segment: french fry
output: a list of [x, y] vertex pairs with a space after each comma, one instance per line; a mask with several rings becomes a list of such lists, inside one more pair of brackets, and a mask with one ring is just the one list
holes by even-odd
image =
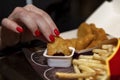
[[94, 68], [99, 68], [105, 70], [106, 70], [106, 66], [102, 64], [99, 64], [95, 63], [97, 64], [91, 63], [84, 63], [84, 65]]
[[60, 72], [56, 72], [56, 76], [59, 78], [64, 78], [71, 79], [80, 78], [84, 78], [92, 76], [94, 76], [94, 74], [83, 72], [85, 73], [79, 73], [81, 74], [77, 73], [70, 73]]
[[94, 77], [88, 77], [86, 78], [84, 79], [86, 80], [94, 80]]
[[72, 65], [79, 65], [79, 61], [77, 59], [73, 59], [72, 63], [74, 64]]
[[93, 49], [93, 53], [98, 53], [99, 55], [104, 56], [104, 55], [109, 53], [108, 52], [107, 50], [99, 49]]
[[73, 64], [80, 65], [84, 65], [95, 68], [99, 68], [105, 70], [106, 70], [106, 66], [105, 65], [96, 63], [97, 64], [92, 63], [88, 63], [80, 62], [77, 60], [73, 60]]
[[96, 74], [95, 70], [94, 70], [91, 68], [87, 66], [83, 65], [79, 65], [79, 69], [85, 72], [87, 72], [95, 75]]
[[[73, 65], [75, 73], [81, 74], [79, 73], [81, 73], [77, 65]], [[78, 80], [83, 80], [83, 78], [78, 78]]]
[[82, 59], [92, 59], [94, 57], [91, 55], [80, 55], [79, 58]]
[[102, 49], [104, 49], [108, 50], [109, 53], [112, 53], [114, 50], [114, 46], [109, 44], [110, 45], [102, 45]]
[[115, 46], [108, 44], [110, 45], [107, 44], [108, 45], [103, 44], [105, 45], [102, 45], [102, 49], [110, 49], [114, 47]]
[[96, 77], [96, 80], [107, 80], [108, 77], [105, 73], [104, 75], [100, 75]]
[[99, 68], [95, 69], [93, 70], [95, 70], [97, 75], [102, 75], [106, 74], [106, 70], [98, 69]]
[[95, 63], [99, 63], [100, 65], [101, 61], [90, 59], [78, 59], [79, 62], [84, 62]]
[[99, 60], [105, 62], [106, 58], [107, 57], [102, 57], [98, 54], [94, 53], [93, 58], [94, 59]]
[[73, 65], [75, 73], [76, 72], [77, 73], [81, 73], [80, 70], [79, 70], [77, 65]]

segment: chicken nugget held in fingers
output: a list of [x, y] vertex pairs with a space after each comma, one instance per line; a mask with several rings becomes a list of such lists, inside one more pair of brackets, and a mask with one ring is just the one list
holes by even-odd
[[77, 38], [73, 38], [71, 39], [65, 39], [66, 44], [70, 47], [74, 47], [75, 49]]
[[59, 55], [64, 54], [62, 55], [67, 56], [71, 54], [69, 47], [65, 41], [62, 37], [55, 37], [55, 42], [51, 43], [48, 43], [47, 46], [48, 55], [52, 55], [50, 56], [56, 55], [58, 55], [61, 54]]

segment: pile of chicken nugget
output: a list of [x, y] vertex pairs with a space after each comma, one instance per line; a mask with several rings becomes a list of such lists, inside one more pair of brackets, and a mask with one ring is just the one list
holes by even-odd
[[48, 55], [52, 55], [62, 53], [65, 55], [70, 55], [69, 47], [73, 47], [77, 50], [75, 51], [79, 51], [85, 49], [92, 48], [96, 46], [102, 42], [103, 41], [108, 39], [105, 31], [103, 31], [105, 30], [101, 28], [97, 28], [95, 24], [91, 23], [92, 24], [88, 24], [84, 22], [85, 23], [81, 23], [79, 27], [78, 25], [77, 34], [77, 38], [65, 39], [64, 39], [61, 37], [60, 36], [55, 38], [55, 42], [53, 43], [48, 43], [47, 45]]

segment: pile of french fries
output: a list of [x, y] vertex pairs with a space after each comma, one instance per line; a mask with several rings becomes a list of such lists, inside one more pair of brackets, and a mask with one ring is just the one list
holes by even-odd
[[73, 59], [72, 64], [73, 62], [74, 71], [73, 73], [57, 72], [56, 71], [56, 76], [59, 78], [66, 78], [67, 80], [71, 79], [84, 80], [108, 80], [107, 69], [106, 61], [111, 54], [113, 53], [115, 46], [114, 46], [110, 44], [106, 44], [105, 46], [105, 44], [99, 49], [93, 49], [93, 55], [80, 55], [78, 59]]

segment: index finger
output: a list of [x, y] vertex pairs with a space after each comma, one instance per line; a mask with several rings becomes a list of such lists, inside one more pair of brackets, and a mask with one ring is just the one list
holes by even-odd
[[51, 30], [54, 35], [57, 36], [59, 35], [59, 31], [57, 27], [51, 18], [47, 13], [40, 9], [32, 5], [28, 5], [24, 7], [26, 9], [30, 11], [32, 11], [36, 13], [41, 15], [46, 21], [48, 23]]

